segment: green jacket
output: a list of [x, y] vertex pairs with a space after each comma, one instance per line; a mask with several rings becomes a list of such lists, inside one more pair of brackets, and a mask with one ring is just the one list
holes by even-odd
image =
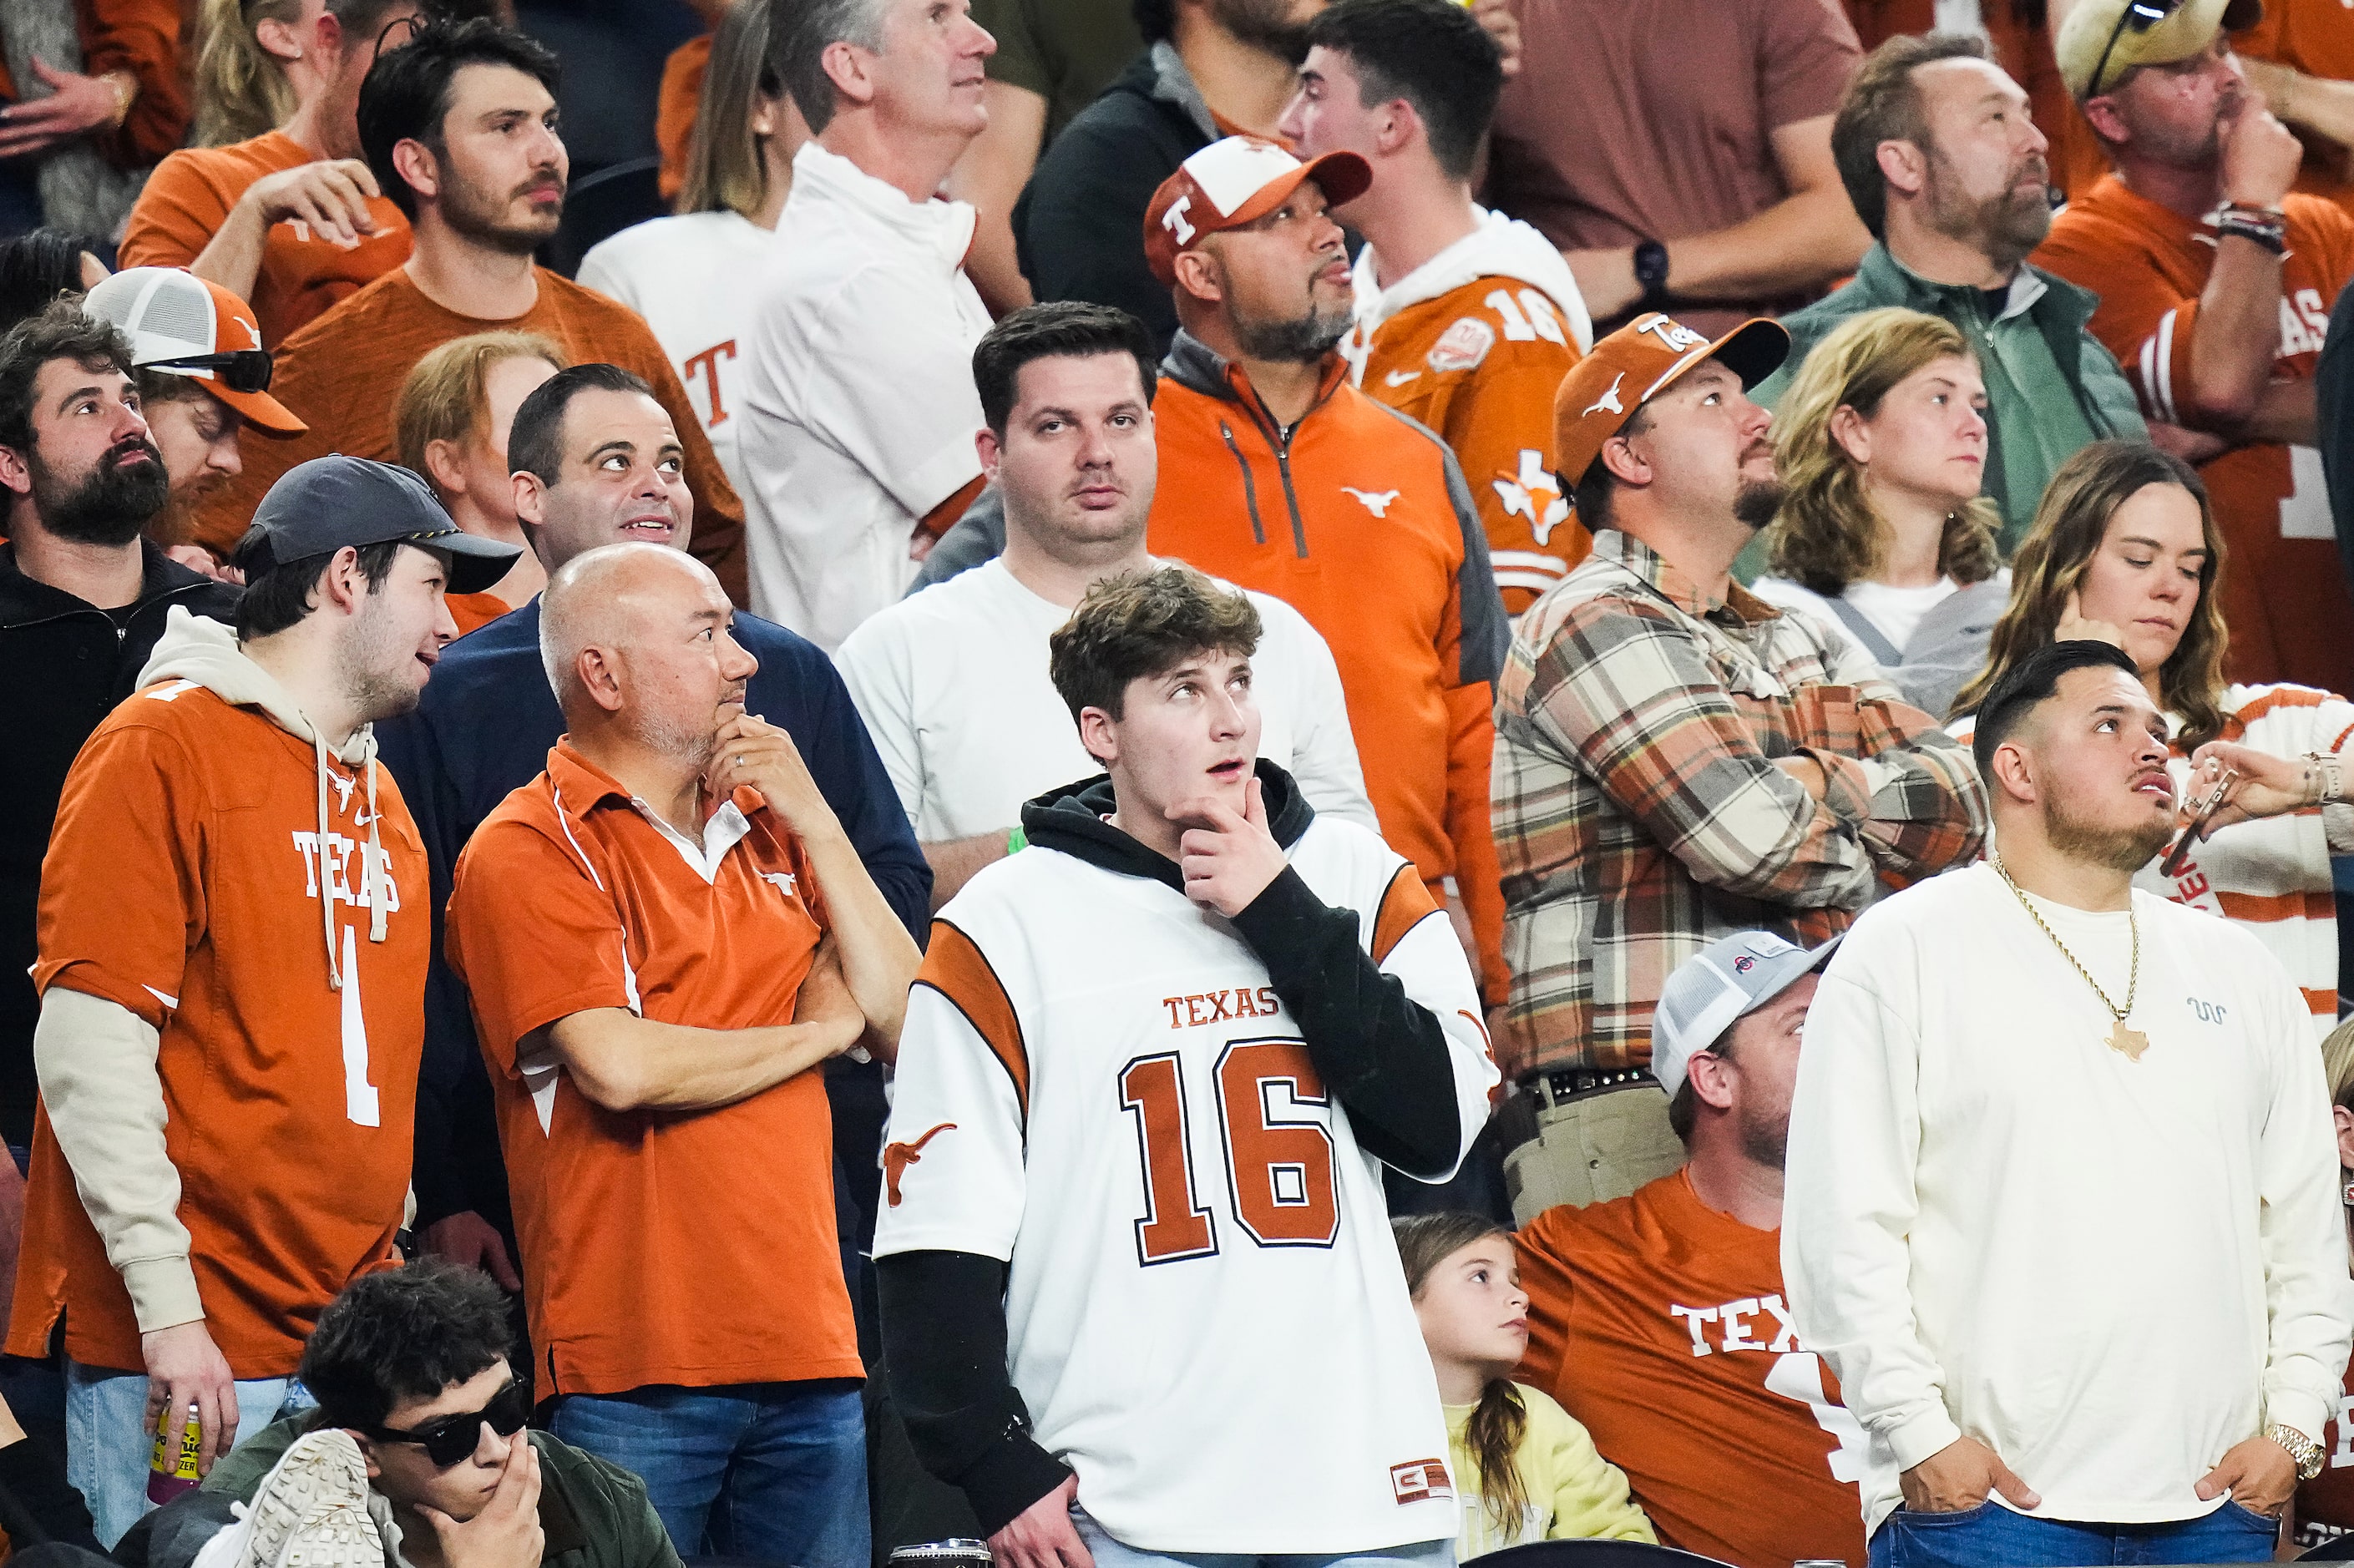
[[[542, 1489], [539, 1510], [545, 1538], [544, 1568], [682, 1568], [681, 1561], [648, 1498], [643, 1482], [628, 1471], [572, 1446], [548, 1434], [534, 1430], [530, 1437], [541, 1458]], [[295, 1439], [315, 1427], [321, 1416], [315, 1409], [273, 1423], [222, 1458], [191, 1497], [249, 1502], [263, 1480]], [[150, 1568], [162, 1568], [162, 1552], [149, 1558]]]
[[[2040, 333], [2059, 371], [2058, 381], [2043, 388], [2020, 390], [2005, 375], [1988, 374], [1989, 448], [1982, 491], [2006, 511], [2001, 549], [2008, 557], [2033, 519], [2004, 503], [2010, 494], [2040, 496], [2052, 475], [2008, 472], [2005, 461], [2042, 464], [2037, 443], [2022, 434], [2032, 421], [2052, 428], [2044, 398], [2067, 396], [2076, 406], [2061, 416], [2078, 414], [2095, 438], [2147, 439], [2147, 431], [2132, 388], [2111, 353], [2085, 330], [2099, 296], [2041, 269], [2029, 268], [2044, 288], [2024, 313]], [[1822, 300], [1781, 320], [1793, 342], [1786, 365], [1752, 395], [1770, 407], [1777, 402], [1808, 354], [1842, 321], [1869, 310], [1899, 305], [1940, 317], [1956, 325], [1984, 356], [1992, 329], [1978, 289], [1928, 282], [1894, 260], [1882, 243], [1875, 243], [1863, 259], [1852, 281]]]

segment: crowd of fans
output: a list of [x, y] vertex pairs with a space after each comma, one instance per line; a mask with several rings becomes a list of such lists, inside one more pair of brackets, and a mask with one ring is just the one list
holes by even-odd
[[578, 179], [567, 139], [608, 109], [515, 0], [21, 0], [0, 18], [0, 656], [18, 673], [0, 707], [0, 1531], [34, 1568], [675, 1568], [682, 1558], [854, 1568], [912, 1544], [981, 1541], [999, 1568], [1206, 1568], [1238, 1558], [1426, 1568], [1548, 1539], [1662, 1543], [1743, 1567], [2258, 1561], [2354, 1534], [2354, 1023], [2340, 1024], [2354, 818], [2354, 23], [2327, 0], [701, 0], [688, 42], [640, 48], [648, 156]]

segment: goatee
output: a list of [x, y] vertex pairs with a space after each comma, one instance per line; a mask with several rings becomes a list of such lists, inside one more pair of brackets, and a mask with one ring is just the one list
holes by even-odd
[[1735, 518], [1753, 530], [1762, 529], [1771, 523], [1779, 512], [1786, 495], [1786, 486], [1778, 478], [1743, 482], [1734, 499], [1733, 510]]

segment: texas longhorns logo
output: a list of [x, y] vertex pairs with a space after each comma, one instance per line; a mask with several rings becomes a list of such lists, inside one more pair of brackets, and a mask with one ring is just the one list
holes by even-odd
[[1606, 411], [1622, 416], [1627, 412], [1619, 397], [1619, 390], [1625, 378], [1625, 372], [1621, 371], [1600, 398], [1581, 412], [1581, 418], [1598, 411]]
[[901, 1204], [900, 1180], [907, 1167], [920, 1162], [920, 1150], [939, 1133], [955, 1129], [957, 1124], [944, 1123], [934, 1126], [910, 1143], [896, 1142], [887, 1143], [882, 1154], [888, 1205], [895, 1208]]
[[1173, 234], [1180, 247], [1189, 245], [1194, 237], [1195, 229], [1183, 216], [1192, 205], [1193, 196], [1186, 195], [1175, 200], [1161, 219], [1163, 226]]
[[1342, 492], [1360, 501], [1376, 519], [1384, 518], [1386, 509], [1402, 493], [1397, 490], [1381, 493], [1369, 493], [1341, 485]]

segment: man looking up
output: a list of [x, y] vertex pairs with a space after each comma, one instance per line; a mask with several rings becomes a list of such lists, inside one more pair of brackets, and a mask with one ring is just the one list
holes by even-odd
[[[1683, 1165], [1630, 1194], [1585, 1207], [1561, 1203], [1532, 1220], [1516, 1237], [1522, 1284], [1529, 1296], [1530, 1349], [1518, 1376], [1559, 1399], [1621, 1467], [1663, 1542], [1728, 1563], [1763, 1564], [1809, 1560], [1863, 1561], [1857, 1478], [1865, 1463], [1863, 1434], [1824, 1376], [1819, 1360], [1791, 1333], [1778, 1249], [1790, 1100], [1817, 977], [1839, 938], [1808, 952], [1761, 929], [1722, 937], [1678, 967], [1664, 987], [1654, 1020], [1649, 1071], [1668, 1097], [1670, 1123], [1687, 1154]], [[1723, 1484], [1728, 1472], [1745, 1478], [1738, 1489]], [[1694, 1429], [1712, 1434], [1706, 1445], [1687, 1440]]]
[[1497, 1041], [1503, 1068], [1531, 1094], [1537, 1132], [1504, 1160], [1516, 1212], [1523, 1220], [1557, 1202], [1588, 1203], [1630, 1192], [1682, 1162], [1657, 1081], [1646, 1070], [1663, 971], [1723, 935], [1765, 926], [1813, 945], [1840, 932], [1888, 879], [1929, 876], [1975, 854], [1985, 831], [1983, 793], [1957, 741], [1898, 695], [1852, 641], [1804, 615], [1777, 611], [1733, 580], [1734, 559], [1781, 503], [1766, 413], [1744, 393], [1780, 364], [1787, 341], [1776, 324], [1755, 321], [1715, 341], [1655, 313], [1605, 338], [1562, 384], [1555, 450], [1596, 541], [1589, 558], [1520, 620], [1498, 696], [1495, 782], [1496, 845], [1512, 896], [1506, 922], [1512, 993]]
[[2003, 512], [2002, 553], [2009, 556], [2027, 531], [2052, 476], [2071, 454], [2094, 440], [2145, 435], [2143, 418], [2115, 359], [2086, 325], [2099, 302], [2093, 294], [2026, 261], [2052, 225], [2046, 135], [2031, 119], [2027, 93], [1989, 58], [1988, 42], [1975, 36], [1939, 34], [1892, 37], [1868, 56], [1845, 90], [1831, 129], [1831, 144], [1847, 193], [1874, 240], [1850, 284], [1782, 320], [1793, 344], [1782, 370], [1757, 390], [1757, 401], [1773, 407], [1807, 355], [1840, 321], [1870, 310], [1899, 305], [1946, 319], [1978, 348], [1988, 395], [1988, 450], [1982, 488]]
[[745, 352], [742, 450], [750, 494], [751, 608], [832, 651], [864, 619], [901, 596], [922, 553], [958, 519], [982, 484], [970, 435], [980, 419], [968, 373], [969, 355], [991, 320], [960, 265], [975, 230], [973, 208], [936, 196], [955, 161], [985, 123], [983, 63], [995, 43], [970, 16], [966, 0], [826, 0], [777, 7], [773, 34], [783, 82], [813, 135], [798, 152], [778, 232], [788, 237], [763, 280]]
[[109, 1543], [140, 1516], [154, 1437], [199, 1420], [205, 1467], [276, 1414], [317, 1314], [353, 1277], [386, 1261], [404, 1216], [428, 934], [422, 850], [399, 790], [376, 768], [371, 724], [413, 706], [451, 629], [441, 601], [446, 587], [472, 590], [506, 571], [514, 548], [461, 534], [408, 471], [340, 455], [302, 465], [273, 488], [235, 561], [247, 577], [234, 633], [212, 620], [174, 616], [133, 695], [97, 729], [69, 775], [42, 882], [36, 1054], [42, 1086], [9, 1343], [11, 1353], [41, 1356], [64, 1317], [70, 1477]]
[[[1018, 847], [1021, 807], [1053, 786], [1087, 776], [1092, 766], [1048, 677], [1048, 640], [1096, 581], [1151, 567], [1144, 535], [1158, 478], [1151, 407], [1157, 379], [1141, 323], [1110, 307], [1065, 302], [1025, 307], [992, 328], [974, 353], [974, 376], [988, 424], [976, 436], [984, 470], [1003, 501], [1004, 549], [1001, 556], [881, 611], [853, 634], [836, 659], [934, 869], [933, 906], [945, 904], [976, 871]], [[1331, 653], [1298, 611], [1268, 595], [1250, 594], [1265, 630], [1254, 667], [1264, 755], [1293, 773], [1311, 806], [1374, 829]]]
[[2268, 1562], [2296, 1481], [2317, 1475], [2354, 1333], [2331, 1111], [2306, 1001], [2278, 960], [2245, 928], [2133, 888], [2132, 878], [2179, 831], [2166, 722], [2126, 653], [2109, 643], [2066, 641], [2028, 654], [1998, 682], [1978, 710], [1972, 749], [1993, 805], [1996, 853], [1986, 862], [1897, 894], [1864, 915], [1826, 971], [1813, 1007], [1790, 1122], [1783, 1255], [1798, 1334], [1829, 1362], [1878, 1460], [1862, 1499], [1872, 1563]]
[[1284, 771], [1258, 757], [1251, 661], [1260, 630], [1251, 602], [1179, 566], [1098, 583], [1052, 641], [1052, 674], [1089, 752], [1108, 772], [1024, 808], [1030, 848], [984, 870], [940, 913], [908, 1007], [876, 1245], [888, 1365], [919, 1458], [969, 1497], [998, 1562], [1029, 1567], [1160, 1563], [1193, 1552], [1412, 1565], [1449, 1563], [1458, 1523], [1435, 1378], [1414, 1319], [1373, 1161], [1424, 1181], [1446, 1181], [1483, 1120], [1492, 1073], [1465, 959], [1411, 865], [1364, 830], [1314, 814]]
[[2091, 327], [2126, 366], [2151, 418], [2190, 427], [2204, 444], [2179, 453], [2200, 464], [2232, 557], [2221, 584], [2222, 615], [2232, 630], [2229, 678], [2249, 683], [2292, 682], [2336, 693], [2354, 690], [2354, 599], [2338, 571], [2334, 524], [2317, 438], [2316, 376], [2333, 304], [2354, 271], [2354, 217], [2328, 198], [2293, 192], [2302, 146], [2247, 84], [2231, 35], [2260, 15], [2254, 4], [2187, 5], [2145, 31], [2128, 27], [2122, 0], [2084, 0], [2059, 26], [2060, 68], [2115, 169], [2061, 213], [2038, 259], [2100, 299]]
[[[601, 546], [635, 541], [687, 550], [697, 514], [682, 471], [680, 429], [641, 378], [612, 365], [588, 364], [559, 371], [523, 401], [506, 441], [515, 511], [545, 572]], [[541, 771], [566, 723], [540, 659], [541, 604], [537, 598], [450, 649], [416, 714], [385, 728], [385, 760], [413, 801], [431, 874], [433, 908], [445, 907], [456, 861], [482, 821]], [[759, 663], [748, 686], [749, 706], [790, 736], [823, 800], [843, 826], [866, 867], [909, 931], [921, 930], [931, 878], [885, 770], [832, 665], [806, 641], [749, 615], [737, 616], [734, 636]], [[437, 959], [426, 991], [426, 1043], [418, 1120], [417, 1216], [429, 1249], [461, 1261], [504, 1267], [514, 1238], [487, 1077], [464, 990]], [[848, 1151], [843, 1182], [871, 1225], [879, 1111], [868, 1111], [863, 1133], [845, 1123], [837, 1140]], [[845, 1237], [846, 1255], [855, 1266], [856, 1236]]]
[[1426, 885], [1446, 891], [1490, 1002], [1502, 1000], [1501, 910], [1488, 810], [1490, 687], [1508, 633], [1478, 514], [1455, 457], [1436, 435], [1348, 385], [1348, 364], [1335, 350], [1350, 323], [1350, 281], [1342, 235], [1327, 207], [1363, 196], [1372, 176], [1363, 157], [1341, 151], [1304, 164], [1273, 143], [1236, 135], [1193, 154], [1155, 195], [1143, 236], [1156, 275], [1172, 286], [1182, 329], [1165, 364], [1157, 415], [1161, 461], [1173, 482], [1158, 491], [1147, 537], [1151, 549], [1297, 607], [1333, 651], [1382, 837], [1414, 862]]
[[1537, 229], [1475, 206], [1470, 190], [1503, 77], [1498, 47], [1465, 7], [1449, 0], [1339, 0], [1310, 24], [1299, 91], [1278, 127], [1308, 158], [1344, 150], [1364, 156], [1374, 174], [1370, 186], [1334, 215], [1366, 237], [1354, 268], [1355, 325], [1341, 345], [1354, 385], [1439, 433], [1451, 447], [1477, 501], [1504, 607], [1516, 615], [1584, 556], [1589, 538], [1554, 478], [1552, 404], [1563, 376], [1592, 342], [1592, 328], [1575, 281], [1561, 254]]
[[[869, 1561], [861, 1361], [836, 1243], [824, 1062], [864, 1042], [890, 1061], [918, 953], [815, 788], [789, 737], [743, 706], [756, 662], [729, 634], [732, 607], [708, 570], [677, 550], [628, 543], [587, 552], [557, 570], [543, 598], [542, 655], [567, 725], [539, 778], [514, 793], [477, 831], [457, 867], [446, 936], [451, 966], [468, 985], [484, 1052], [493, 1066], [542, 1373], [536, 1392], [555, 1397], [557, 1435], [646, 1478], [652, 1501], [682, 1549], [826, 1568], [857, 1568]], [[758, 1300], [762, 1310], [712, 1312], [713, 1303]]]
[[642, 320], [626, 307], [534, 263], [533, 251], [555, 233], [562, 214], [569, 164], [556, 117], [557, 58], [531, 38], [481, 20], [426, 24], [408, 45], [386, 54], [362, 84], [358, 118], [361, 141], [379, 184], [409, 217], [416, 243], [408, 259], [278, 344], [273, 393], [311, 424], [309, 432], [259, 453], [197, 515], [197, 542], [226, 551], [270, 483], [294, 462], [331, 450], [396, 461], [392, 396], [426, 353], [450, 340], [493, 330], [536, 333], [557, 343], [569, 360], [618, 363], [643, 378], [678, 426], [686, 480], [697, 498], [699, 555], [742, 598], [740, 507], [663, 349]]

